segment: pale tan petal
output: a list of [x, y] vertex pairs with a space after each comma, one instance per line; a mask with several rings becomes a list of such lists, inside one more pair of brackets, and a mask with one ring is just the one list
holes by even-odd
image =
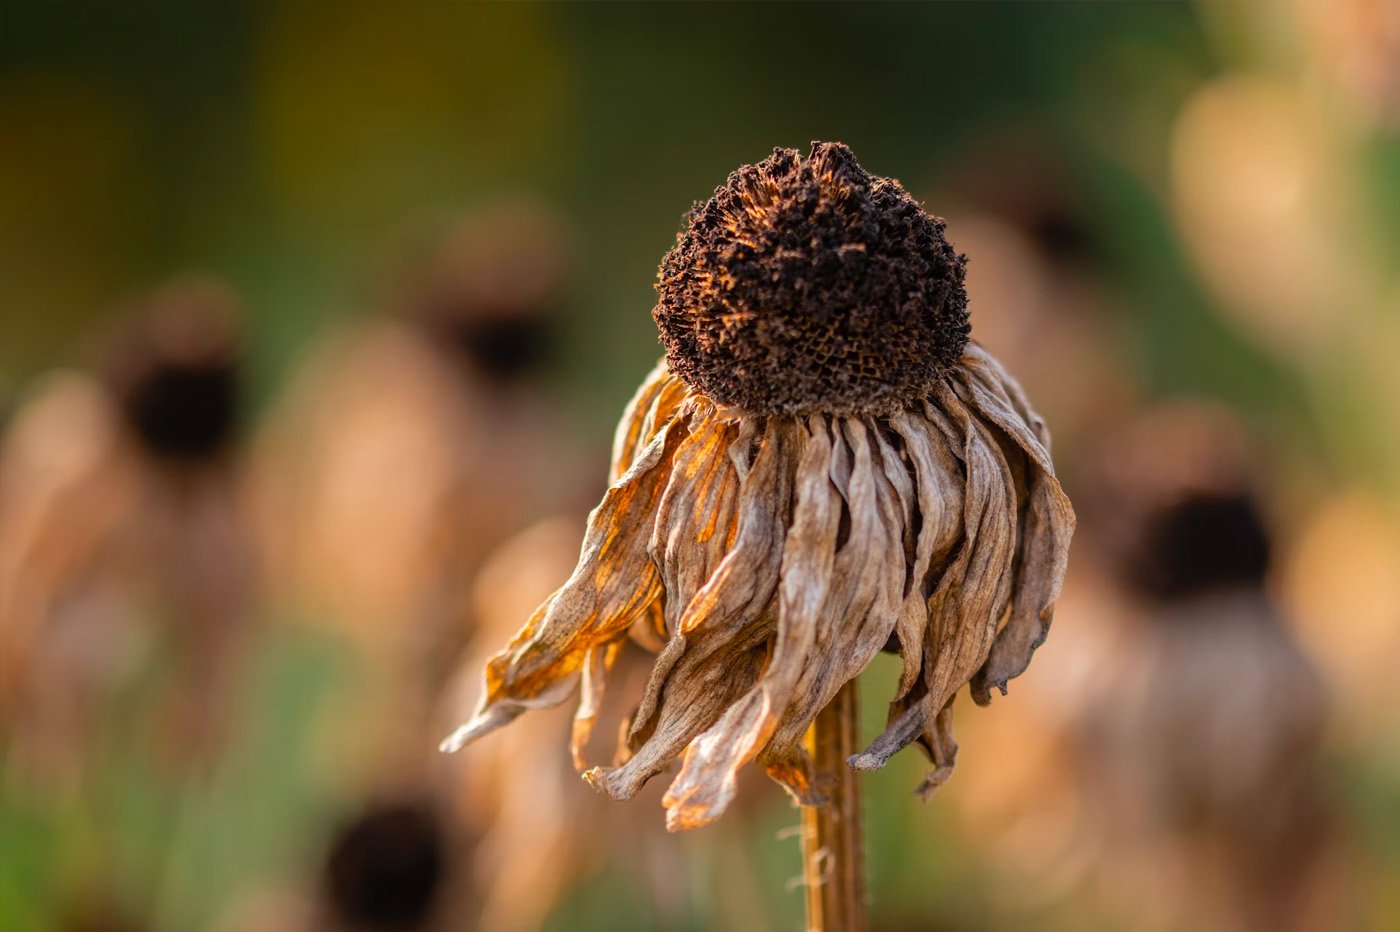
[[977, 421], [951, 391], [940, 388], [936, 395], [937, 407], [957, 425], [962, 437], [966, 479], [963, 540], [955, 558], [947, 565], [928, 603], [929, 621], [924, 644], [924, 673], [914, 691], [896, 702], [903, 710], [866, 751], [851, 758], [851, 766], [865, 771], [883, 766], [894, 753], [921, 737], [959, 688], [968, 681], [984, 661], [1009, 598], [1015, 543], [1015, 489], [1009, 466], [989, 431]]
[[765, 644], [771, 639], [775, 624], [770, 619], [760, 621], [707, 652], [687, 652], [675, 665], [649, 730], [642, 731], [643, 739], [631, 755], [614, 767], [595, 767], [582, 774], [590, 784], [616, 799], [631, 799], [648, 780], [672, 764], [687, 746], [713, 725], [731, 706], [751, 689], [762, 671], [766, 656]]
[[676, 417], [681, 405], [694, 397], [685, 385], [670, 372], [663, 358], [647, 376], [643, 384], [625, 410], [614, 437], [610, 481], [615, 482], [631, 467], [639, 452], [644, 449], [664, 426]]
[[648, 373], [634, 395], [627, 404], [615, 430], [613, 441], [609, 481], [614, 482], [630, 468], [637, 450], [646, 445], [647, 440], [643, 439], [644, 422], [652, 410], [658, 397], [669, 382], [674, 381], [663, 359]]
[[662, 799], [668, 810], [668, 829], [683, 829], [703, 825], [719, 816], [734, 796], [737, 769], [755, 756], [771, 736], [805, 666], [810, 662], [817, 619], [829, 592], [841, 511], [841, 499], [831, 479], [833, 444], [825, 418], [813, 417], [806, 419], [807, 442], [798, 466], [792, 524], [784, 545], [779, 586], [777, 630], [769, 663], [755, 687], [727, 709], [723, 717], [687, 746], [681, 772]]
[[732, 448], [751, 449], [756, 428], [751, 419], [739, 424], [717, 416], [712, 406], [704, 405], [692, 425], [691, 433], [678, 447], [670, 469], [670, 476], [659, 504], [649, 546], [651, 560], [658, 568], [664, 593], [663, 616], [666, 632], [676, 631], [681, 614], [730, 549], [736, 532], [735, 502], [741, 478], [731, 456]]
[[960, 362], [957, 372], [963, 378], [978, 384], [1004, 401], [1006, 406], [1017, 414], [1019, 422], [1025, 425], [1038, 441], [1045, 455], [1045, 461], [1040, 464], [1050, 473], [1054, 471], [1048, 460], [1051, 444], [1050, 434], [1044, 421], [1031, 405], [1021, 386], [994, 357], [974, 341], [968, 345]]
[[[739, 482], [726, 454], [732, 444], [750, 445], [754, 429], [751, 423], [739, 425], [715, 416], [713, 406], [699, 403], [689, 435], [681, 442], [672, 459], [668, 482], [659, 502], [648, 549], [653, 564], [658, 568], [664, 597], [659, 604], [663, 612], [661, 634], [674, 625], [675, 619], [666, 622], [666, 612], [676, 615], [709, 575], [733, 542], [735, 499]], [[581, 772], [589, 768], [582, 756], [582, 743], [591, 733], [591, 719], [576, 718], [574, 758]], [[604, 683], [600, 678], [593, 686], [593, 696], [600, 702]], [[646, 610], [636, 618], [643, 625], [651, 623]]]
[[952, 705], [951, 700], [926, 727], [918, 742], [924, 749], [929, 759], [935, 766], [914, 791], [925, 800], [949, 779], [954, 769], [958, 747], [952, 732]]
[[929, 418], [904, 411], [891, 419], [891, 427], [902, 440], [912, 473], [915, 495], [912, 507], [918, 509], [919, 523], [915, 560], [911, 574], [911, 585], [901, 608], [896, 630], [904, 666], [896, 698], [906, 697], [923, 671], [923, 642], [928, 620], [928, 600], [950, 552], [962, 535], [965, 486], [960, 444], [950, 446], [950, 436], [956, 438], [950, 423], [947, 432]]
[[728, 462], [739, 485], [739, 510], [728, 536], [731, 548], [701, 588], [666, 594], [668, 603], [684, 612], [666, 623], [670, 635], [654, 666], [650, 680], [631, 727], [634, 737], [651, 727], [657, 704], [673, 666], [687, 650], [706, 650], [706, 645], [691, 646], [690, 634], [700, 628], [709, 644], [717, 644], [735, 628], [759, 616], [776, 591], [784, 525], [791, 494], [788, 458], [795, 442], [790, 429], [779, 419], [767, 419], [756, 453], [753, 452], [754, 428], [744, 431], [731, 446]]
[[670, 763], [695, 737], [712, 725], [729, 705], [752, 687], [764, 660], [765, 646], [775, 632], [775, 600], [786, 518], [791, 500], [791, 469], [797, 431], [780, 420], [768, 419], [750, 467], [742, 458], [734, 466], [740, 477], [739, 511], [733, 547], [707, 582], [690, 601], [654, 667], [644, 697], [631, 727], [636, 753], [615, 769], [597, 768], [584, 776], [595, 785], [617, 798], [629, 798], [649, 779]]
[[801, 743], [810, 724], [846, 683], [857, 677], [888, 641], [899, 615], [907, 574], [902, 516], [896, 491], [886, 477], [886, 460], [893, 460], [907, 483], [908, 475], [898, 463], [898, 452], [887, 444], [872, 426], [855, 419], [835, 419], [839, 441], [831, 479], [844, 499], [848, 531], [835, 556], [829, 590], [819, 613], [814, 618], [815, 644], [774, 734], [760, 757], [771, 775], [805, 805], [820, 801], [820, 788], [813, 785], [810, 763]]
[[474, 718], [442, 743], [450, 752], [512, 720], [527, 709], [558, 704], [573, 690], [576, 674], [591, 648], [623, 636], [636, 616], [655, 601], [660, 592], [660, 579], [646, 551], [665, 478], [676, 448], [688, 435], [691, 412], [683, 411], [651, 441], [630, 470], [608, 490], [599, 506], [590, 515], [579, 563], [570, 579], [540, 608], [510, 644], [487, 663], [483, 701]]
[[604, 699], [606, 678], [625, 642], [621, 638], [593, 646], [586, 654], [580, 678], [580, 698], [571, 729], [570, 750], [575, 767], [582, 772], [589, 766], [584, 757], [584, 749], [591, 736]]
[[988, 704], [993, 687], [1005, 694], [1008, 681], [1026, 670], [1033, 653], [1047, 637], [1066, 568], [1075, 522], [1074, 512], [1055, 475], [1048, 451], [1042, 442], [1043, 424], [1024, 420], [1012, 395], [1020, 390], [1000, 367], [983, 366], [974, 371], [960, 372], [953, 383], [955, 390], [981, 420], [991, 424], [1025, 454], [1028, 466], [1025, 477], [1025, 501], [1019, 509], [1020, 522], [1011, 614], [996, 639], [987, 662], [972, 680], [971, 693], [977, 704]]

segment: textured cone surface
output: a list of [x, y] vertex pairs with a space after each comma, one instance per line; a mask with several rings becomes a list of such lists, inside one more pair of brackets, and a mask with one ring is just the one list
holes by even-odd
[[894, 410], [924, 396], [962, 353], [970, 333], [964, 284], [965, 261], [944, 238], [945, 222], [927, 214], [897, 181], [868, 175], [844, 144], [814, 143], [805, 159], [794, 149], [777, 149], [764, 161], [735, 170], [709, 201], [693, 209], [675, 247], [663, 258], [657, 286], [659, 301], [653, 312], [671, 369], [694, 389], [716, 401], [755, 413], [875, 413]]

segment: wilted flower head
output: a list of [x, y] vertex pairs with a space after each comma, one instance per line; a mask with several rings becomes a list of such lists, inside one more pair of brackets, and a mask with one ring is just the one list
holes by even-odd
[[237, 439], [242, 402], [240, 363], [242, 354], [234, 298], [223, 285], [203, 279], [184, 279], [166, 286], [152, 296], [144, 313], [123, 333], [105, 362], [104, 377], [129, 429], [147, 455], [163, 461], [188, 464], [216, 459], [229, 450]]
[[1269, 592], [1273, 544], [1262, 487], [1268, 485], [1240, 418], [1214, 406], [1180, 403], [1150, 410], [1107, 438], [1103, 465], [1094, 472], [1094, 522], [1123, 590], [1136, 597], [1123, 606], [1121, 629], [1111, 659], [1083, 692], [1072, 719], [1082, 793], [1096, 800], [1089, 814], [1103, 825], [1084, 834], [1101, 837], [1104, 854], [1091, 860], [1115, 876], [1103, 888], [1127, 896], [1133, 916], [1151, 915], [1163, 927], [1296, 928], [1298, 915], [1319, 915], [1310, 903], [1327, 883], [1334, 817], [1321, 764], [1330, 711], [1329, 689]]
[[1024, 669], [1046, 635], [1065, 567], [1074, 514], [1053, 473], [1045, 428], [1012, 378], [969, 338], [963, 259], [946, 241], [943, 222], [926, 214], [896, 181], [868, 175], [843, 144], [814, 143], [808, 155], [781, 149], [759, 164], [738, 169], [690, 219], [661, 266], [655, 317], [667, 352], [624, 413], [614, 446], [613, 483], [590, 519], [577, 569], [486, 669], [486, 693], [476, 716], [443, 744], [450, 751], [507, 723], [528, 709], [558, 704], [582, 681], [573, 742], [579, 767], [610, 665], [628, 635], [660, 651], [614, 766], [586, 769], [585, 779], [616, 798], [627, 798], [679, 756], [683, 766], [664, 799], [671, 829], [698, 827], [718, 817], [733, 798], [737, 769], [754, 759], [804, 804], [821, 799], [802, 737], [818, 712], [886, 646], [905, 663], [885, 732], [848, 763], [861, 771], [878, 768], [900, 749], [918, 741], [937, 765], [920, 790], [940, 785], [953, 765], [949, 702], [964, 683], [980, 705]]
[[394, 300], [400, 315], [487, 385], [500, 389], [536, 377], [551, 359], [561, 313], [568, 305], [572, 282], [573, 248], [568, 223], [553, 208], [535, 200], [518, 198], [486, 206], [457, 218], [400, 272]]
[[141, 674], [152, 644], [169, 641], [171, 686], [158, 703], [170, 723], [170, 748], [184, 760], [217, 747], [255, 585], [250, 538], [241, 513], [238, 436], [242, 355], [235, 298], [223, 285], [187, 277], [142, 297], [102, 344], [95, 370], [55, 373], [38, 383], [0, 443], [0, 708], [20, 757], [35, 759], [44, 774], [79, 774], [110, 700]]

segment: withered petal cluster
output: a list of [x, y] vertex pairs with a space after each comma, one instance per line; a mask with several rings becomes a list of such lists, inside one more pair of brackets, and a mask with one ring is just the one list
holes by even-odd
[[[1017, 384], [985, 350], [967, 341], [961, 256], [955, 262], [939, 244], [942, 223], [911, 224], [899, 183], [864, 175], [843, 145], [815, 144], [807, 159], [787, 150], [734, 174], [715, 196], [745, 220], [708, 225], [706, 237], [760, 243], [753, 229], [821, 228], [832, 197], [848, 213], [852, 201], [876, 203], [893, 187], [899, 196], [887, 235], [931, 236], [918, 269], [929, 281], [909, 280], [903, 311], [852, 312], [853, 301], [882, 300], [890, 294], [888, 273], [864, 292], [838, 275], [813, 296], [794, 284], [737, 324], [731, 307], [668, 280], [664, 263], [657, 314], [664, 335], [684, 330], [682, 311], [721, 344], [754, 335], [750, 324], [793, 289], [803, 293], [779, 309], [804, 321], [824, 300], [846, 348], [764, 395], [784, 365], [781, 342], [733, 369], [729, 385], [741, 399], [696, 385], [695, 372], [723, 365], [711, 351], [667, 339], [668, 357], [650, 374], [624, 414], [614, 443], [613, 478], [601, 504], [591, 513], [578, 565], [569, 579], [487, 666], [485, 692], [478, 714], [443, 744], [450, 751], [500, 727], [529, 709], [559, 704], [581, 683], [573, 737], [574, 760], [590, 783], [620, 800], [680, 758], [680, 770], [664, 798], [668, 828], [694, 828], [718, 818], [735, 795], [737, 770], [755, 759], [801, 802], [821, 800], [802, 737], [820, 710], [885, 647], [897, 648], [904, 665], [884, 732], [848, 763], [858, 771], [881, 768], [898, 750], [918, 742], [935, 765], [920, 788], [924, 794], [951, 774], [956, 747], [949, 728], [952, 696], [966, 683], [979, 705], [1024, 669], [1045, 639], [1067, 562], [1074, 513], [1054, 475], [1048, 433]], [[628, 636], [659, 652], [611, 766], [589, 767], [584, 759], [610, 665]], [[866, 361], [883, 352], [897, 364], [883, 317], [898, 312], [947, 360], [891, 371], [899, 402], [887, 391], [860, 393]], [[879, 244], [881, 223], [891, 217], [889, 204], [865, 213], [862, 225], [839, 224]], [[840, 392], [812, 393], [836, 409], [793, 404], [789, 392], [812, 379]], [[800, 331], [793, 358], [812, 361]], [[679, 249], [707, 214], [696, 210]], [[758, 249], [756, 261], [786, 254]], [[771, 337], [781, 326], [760, 326]]]

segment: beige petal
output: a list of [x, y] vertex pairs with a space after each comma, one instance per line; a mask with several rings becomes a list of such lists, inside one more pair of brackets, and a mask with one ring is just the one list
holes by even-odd
[[1031, 405], [1021, 386], [994, 357], [978, 344], [970, 342], [956, 371], [963, 378], [978, 384], [996, 396], [1002, 398], [1008, 408], [1017, 414], [1019, 422], [1027, 427], [1038, 441], [1045, 455], [1045, 460], [1041, 464], [1046, 471], [1053, 473], [1053, 466], [1048, 462], [1051, 443], [1050, 433], [1044, 421]]
[[659, 504], [649, 546], [652, 561], [659, 568], [664, 596], [664, 621], [667, 632], [677, 629], [680, 615], [732, 546], [736, 530], [735, 501], [740, 479], [730, 454], [733, 447], [749, 450], [757, 427], [748, 419], [741, 426], [717, 416], [712, 407], [705, 404], [690, 433], [677, 450], [671, 466], [669, 479]]
[[[960, 372], [954, 382], [955, 391], [983, 421], [991, 424], [1025, 454], [1029, 467], [1025, 480], [1027, 504], [1021, 511], [1011, 615], [998, 635], [986, 663], [971, 682], [971, 693], [977, 704], [988, 704], [993, 687], [1005, 694], [1008, 681], [1026, 670], [1032, 655], [1048, 635], [1055, 605], [1067, 567], [1069, 548], [1075, 525], [1074, 511], [1055, 476], [1049, 454], [1034, 423], [1026, 423], [1011, 396], [1015, 383], [1001, 370], [984, 367], [974, 371]], [[989, 381], [1000, 376], [1001, 382]]]
[[595, 767], [582, 774], [590, 784], [614, 798], [623, 800], [632, 798], [647, 781], [670, 765], [684, 749], [709, 728], [755, 685], [766, 658], [765, 648], [775, 626], [770, 618], [755, 623], [707, 652], [687, 652], [674, 666], [650, 729], [632, 755], [615, 767]]
[[614, 436], [610, 481], [615, 482], [631, 467], [639, 451], [645, 448], [661, 428], [675, 417], [680, 406], [690, 395], [684, 384], [670, 373], [663, 358], [646, 377], [638, 390], [625, 409]]
[[646, 551], [664, 480], [677, 447], [688, 435], [691, 413], [685, 410], [650, 442], [631, 469], [606, 492], [602, 503], [590, 514], [579, 564], [568, 581], [534, 615], [511, 643], [487, 663], [483, 700], [474, 718], [442, 743], [443, 750], [452, 751], [518, 717], [525, 709], [559, 704], [572, 691], [575, 677], [591, 648], [622, 636], [635, 617], [656, 599], [660, 591], [659, 577]]
[[580, 700], [573, 720], [570, 743], [571, 754], [575, 767], [582, 772], [588, 765], [584, 757], [584, 749], [591, 735], [602, 705], [605, 692], [606, 677], [625, 642], [619, 639], [596, 645], [589, 650], [585, 657], [581, 676]]
[[755, 687], [727, 709], [723, 717], [688, 745], [680, 774], [662, 799], [668, 810], [668, 829], [694, 828], [718, 817], [733, 798], [737, 769], [755, 756], [772, 735], [803, 670], [809, 662], [815, 639], [815, 623], [829, 592], [841, 513], [841, 499], [831, 479], [833, 443], [826, 420], [818, 416], [806, 419], [806, 445], [798, 465], [793, 520], [784, 545], [779, 586], [777, 631], [768, 665]]
[[919, 511], [919, 527], [915, 560], [911, 575], [912, 585], [901, 608], [896, 630], [904, 666], [896, 698], [907, 696], [922, 672], [923, 641], [928, 622], [928, 600], [950, 552], [962, 535], [965, 488], [960, 450], [949, 446], [949, 434], [925, 417], [906, 412], [891, 418], [891, 427], [901, 439], [911, 468], [916, 497], [911, 506]]
[[626, 406], [615, 430], [611, 455], [610, 481], [616, 481], [630, 467], [638, 449], [645, 446], [646, 441], [642, 439], [643, 423], [663, 388], [672, 379], [663, 359], [648, 373]]
[[740, 483], [737, 528], [732, 547], [706, 584], [691, 598], [652, 670], [647, 689], [632, 725], [635, 753], [618, 768], [597, 768], [584, 775], [592, 784], [618, 798], [630, 798], [649, 779], [670, 763], [694, 738], [714, 723], [731, 703], [752, 688], [766, 655], [765, 647], [776, 627], [774, 602], [786, 520], [791, 498], [791, 464], [796, 438], [794, 429], [778, 419], [769, 419], [763, 430], [751, 466], [742, 457], [733, 464]]
[[752, 463], [747, 459], [753, 447], [752, 428], [743, 432], [732, 445], [728, 461], [739, 484], [739, 514], [732, 522], [732, 548], [701, 589], [678, 594], [667, 601], [682, 608], [684, 614], [668, 623], [669, 639], [657, 659], [646, 692], [638, 708], [632, 730], [635, 736], [650, 728], [661, 692], [676, 662], [688, 650], [704, 650], [703, 646], [691, 647], [689, 635], [699, 628], [710, 642], [729, 635], [733, 626], [745, 624], [760, 614], [776, 590], [784, 523], [791, 494], [787, 461], [794, 439], [782, 420], [768, 419]]
[[924, 641], [924, 676], [909, 695], [897, 700], [895, 708], [904, 709], [866, 751], [851, 758], [851, 766], [865, 771], [883, 766], [894, 753], [921, 737], [957, 691], [984, 662], [1009, 597], [1012, 565], [1015, 549], [1015, 491], [1010, 469], [990, 432], [978, 422], [952, 392], [941, 387], [936, 394], [937, 407], [957, 425], [961, 433], [966, 474], [963, 539], [959, 551], [943, 572], [928, 603], [929, 622]]
[[855, 419], [837, 419], [834, 423], [839, 436], [831, 479], [844, 499], [849, 532], [836, 553], [829, 590], [814, 621], [815, 644], [772, 739], [761, 755], [770, 775], [806, 805], [821, 801], [819, 787], [814, 787], [808, 756], [801, 743], [810, 724], [846, 683], [857, 677], [888, 641], [896, 623], [903, 598], [906, 569], [903, 522], [897, 493], [886, 477], [886, 459], [898, 466], [898, 452], [888, 445], [873, 428]]
[[954, 769], [958, 746], [952, 734], [952, 702], [950, 701], [927, 726], [918, 740], [935, 768], [927, 773], [924, 779], [916, 789], [915, 793], [925, 800], [949, 779]]

